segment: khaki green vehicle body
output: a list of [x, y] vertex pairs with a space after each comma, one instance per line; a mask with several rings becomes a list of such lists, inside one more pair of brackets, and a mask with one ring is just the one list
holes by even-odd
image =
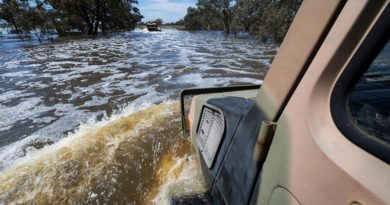
[[[192, 98], [190, 113], [187, 118], [190, 135], [199, 158], [202, 158], [196, 139], [198, 126], [203, 106], [208, 100], [235, 96], [254, 100], [258, 109], [263, 111], [264, 119], [273, 126], [262, 125], [259, 132], [253, 132], [253, 137], [258, 139], [253, 151], [253, 160], [259, 161], [260, 170], [257, 175], [254, 189], [249, 204], [267, 205], [296, 204], [366, 204], [371, 205], [390, 204], [390, 166], [385, 160], [381, 159], [349, 140], [336, 124], [335, 115], [332, 111], [332, 96], [339, 80], [350, 64], [351, 60], [367, 41], [388, 35], [388, 25], [389, 1], [375, 0], [304, 0], [260, 88], [237, 91], [198, 95]], [[268, 139], [269, 143], [262, 143], [261, 137]], [[223, 197], [226, 204], [233, 204]], [[271, 133], [262, 129], [272, 129]], [[238, 141], [240, 136], [236, 133]]]

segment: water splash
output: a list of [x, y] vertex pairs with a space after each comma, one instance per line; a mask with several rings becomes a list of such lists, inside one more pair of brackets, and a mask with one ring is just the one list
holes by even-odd
[[165, 29], [161, 32], [146, 32], [138, 30], [110, 35], [99, 38], [74, 38], [60, 39], [56, 42], [37, 45], [24, 46], [26, 42], [21, 39], [8, 36], [0, 39], [0, 111], [0, 151], [10, 148], [11, 144], [33, 135], [38, 136], [45, 136], [56, 140], [67, 136], [68, 132], [77, 129], [80, 123], [85, 123], [92, 115], [101, 116], [105, 114], [111, 115], [112, 111], [129, 102], [141, 103], [146, 102], [157, 103], [169, 99], [178, 99], [178, 94], [183, 88], [198, 87], [225, 86], [243, 84], [259, 84], [267, 71], [270, 61], [275, 54], [276, 45], [257, 43], [255, 39], [249, 38], [225, 38], [222, 32], [190, 32], [171, 29]]
[[191, 152], [191, 146], [189, 140], [181, 136], [179, 113], [179, 104], [175, 102], [168, 102], [138, 109], [133, 107], [106, 120], [82, 126], [76, 132], [54, 144], [39, 150], [33, 150], [0, 173], [0, 203], [11, 204], [131, 204], [144, 204], [169, 202], [169, 197], [173, 194], [184, 194], [190, 192], [201, 192], [204, 188], [199, 169]]
[[[214, 32], [187, 32], [167, 29], [158, 33], [151, 33], [140, 30], [94, 39], [68, 39], [49, 44], [35, 45], [23, 40], [6, 37], [0, 39], [0, 91], [0, 175], [0, 204], [61, 204], [65, 203], [78, 204], [151, 204], [167, 204], [172, 194], [185, 194], [203, 190], [202, 181], [196, 161], [190, 151], [190, 142], [180, 136], [178, 105], [171, 102], [156, 106], [142, 105], [144, 102], [159, 103], [168, 99], [178, 99], [177, 93], [184, 88], [260, 83], [277, 49], [277, 45], [259, 44], [253, 39], [225, 39], [222, 34]], [[128, 102], [134, 103], [118, 113], [111, 113]]]

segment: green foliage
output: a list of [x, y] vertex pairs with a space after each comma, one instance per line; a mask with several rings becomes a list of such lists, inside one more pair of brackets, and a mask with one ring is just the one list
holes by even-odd
[[17, 23], [17, 16], [22, 10], [22, 4], [26, 3], [24, 1], [8, 0], [3, 0], [3, 1], [0, 5], [0, 19], [4, 20], [5, 21], [12, 26], [12, 32], [17, 33], [21, 33], [20, 27]]
[[[139, 12], [139, 9], [132, 5], [138, 2], [134, 0], [45, 0], [56, 12], [56, 19], [57, 27], [61, 29], [61, 32], [69, 32], [69, 30], [84, 32], [85, 30], [90, 35], [96, 35], [100, 29], [103, 33], [107, 30], [129, 30], [134, 29], [136, 24], [140, 21], [142, 17]], [[83, 22], [81, 24], [77, 22]]]
[[205, 10], [205, 12], [210, 12], [212, 16], [219, 19], [222, 23], [224, 29], [225, 35], [229, 35], [230, 31], [230, 28], [233, 17], [233, 0], [198, 0], [197, 6]]
[[278, 42], [282, 41], [300, 5], [301, 0], [238, 0], [234, 1], [228, 0], [198, 0], [197, 8], [188, 8], [184, 21], [185, 28], [189, 30], [224, 30], [227, 35], [232, 31], [235, 33], [241, 31], [250, 32], [263, 41], [272, 40]]
[[284, 37], [288, 30], [290, 25], [291, 24], [300, 5], [300, 1], [295, 1], [297, 0], [291, 1], [286, 0], [276, 1], [263, 1], [261, 5], [263, 7], [261, 12], [258, 12], [255, 18], [254, 24], [251, 27], [251, 31], [263, 41], [265, 41], [268, 39], [272, 39], [277, 42], [281, 42], [284, 38]]
[[171, 24], [178, 25], [185, 25], [185, 23], [184, 19], [180, 19], [180, 20], [174, 23]]
[[187, 15], [185, 16], [184, 21], [185, 29], [188, 30], [219, 30], [223, 28], [220, 19], [215, 17], [215, 13], [211, 12], [209, 12], [210, 10], [206, 8], [202, 7], [197, 8], [189, 7], [187, 11]]
[[136, 25], [142, 18], [138, 8], [133, 6], [138, 1], [134, 0], [36, 0], [34, 8], [29, 4], [27, 0], [4, 0], [0, 5], [0, 18], [8, 23], [16, 33], [30, 33], [38, 30], [43, 33], [55, 30], [58, 34], [63, 35], [70, 33], [86, 33], [89, 35], [96, 35], [100, 30], [103, 34], [108, 30], [130, 30], [134, 29]]
[[262, 1], [256, 0], [237, 0], [236, 4], [234, 7], [233, 14], [234, 12], [232, 23], [232, 30], [237, 31], [243, 31], [247, 32], [250, 31], [251, 27], [255, 22], [256, 20], [256, 16], [260, 13], [262, 13]]

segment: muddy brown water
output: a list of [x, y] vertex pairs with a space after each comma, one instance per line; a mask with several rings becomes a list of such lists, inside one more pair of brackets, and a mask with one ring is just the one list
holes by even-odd
[[94, 39], [65, 39], [41, 44], [7, 34], [0, 41], [0, 203], [43, 204], [160, 204], [169, 203], [169, 196], [201, 192], [204, 188], [200, 172], [190, 148], [190, 141], [181, 136], [180, 117], [177, 100], [180, 90], [184, 88], [254, 84], [261, 82], [277, 49], [275, 45], [257, 43], [255, 39], [249, 36], [237, 39], [231, 38], [224, 38], [221, 32], [189, 32], [173, 30], [167, 30], [157, 33], [150, 33], [143, 30], [137, 30], [132, 32], [112, 35]]

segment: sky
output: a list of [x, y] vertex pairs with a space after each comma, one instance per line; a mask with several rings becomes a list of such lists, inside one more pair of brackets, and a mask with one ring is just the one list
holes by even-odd
[[154, 20], [158, 18], [162, 19], [164, 23], [176, 22], [177, 21], [184, 17], [187, 11], [187, 8], [191, 6], [194, 7], [197, 1], [198, 0], [139, 0], [137, 7], [139, 8], [141, 13], [144, 17], [143, 22]]
[[[197, 0], [138, 0], [138, 5], [136, 5], [140, 10], [141, 14], [145, 17], [141, 20], [144, 22], [150, 21], [159, 18], [163, 19], [163, 23], [168, 23], [175, 22], [179, 20], [185, 16], [188, 7], [192, 6], [193, 8], [196, 4]], [[32, 0], [30, 0], [30, 2], [35, 2]]]

